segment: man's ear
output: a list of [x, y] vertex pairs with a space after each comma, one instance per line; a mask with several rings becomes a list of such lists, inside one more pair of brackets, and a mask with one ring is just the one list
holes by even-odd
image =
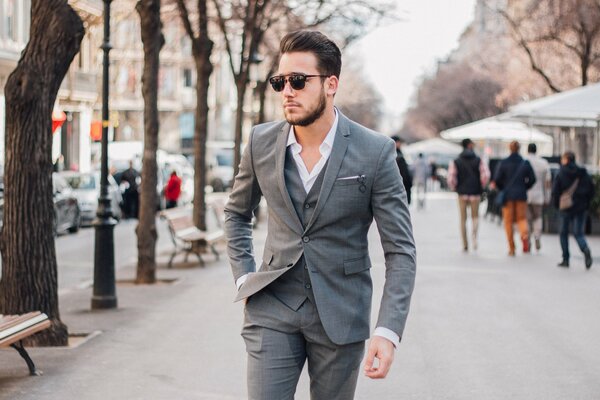
[[335, 76], [333, 75], [327, 78], [326, 77], [325, 86], [327, 95], [329, 95], [334, 96], [337, 92], [339, 84], [339, 79]]

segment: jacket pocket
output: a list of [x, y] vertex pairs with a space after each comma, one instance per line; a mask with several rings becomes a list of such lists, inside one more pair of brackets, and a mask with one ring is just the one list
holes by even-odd
[[350, 259], [343, 262], [344, 270], [345, 275], [355, 274], [360, 272], [365, 271], [371, 268], [371, 263], [369, 257], [366, 255], [359, 258]]

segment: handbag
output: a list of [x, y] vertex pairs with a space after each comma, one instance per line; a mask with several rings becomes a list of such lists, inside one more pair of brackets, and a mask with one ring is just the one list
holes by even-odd
[[573, 205], [573, 196], [575, 192], [579, 182], [579, 178], [577, 178], [571, 186], [560, 195], [559, 202], [559, 210], [563, 211], [568, 209], [572, 207]]
[[499, 207], [504, 207], [505, 204], [507, 200], [506, 197], [506, 190], [513, 185], [516, 180], [521, 169], [525, 164], [526, 160], [523, 160], [513, 176], [512, 180], [509, 183], [504, 189], [500, 190], [496, 196], [495, 201], [495, 205]]

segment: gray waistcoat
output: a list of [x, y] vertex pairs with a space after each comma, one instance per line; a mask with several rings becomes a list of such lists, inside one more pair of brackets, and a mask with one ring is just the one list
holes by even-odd
[[[304, 227], [308, 224], [313, 214], [318, 198], [322, 184], [327, 164], [323, 168], [308, 194], [306, 194], [305, 190], [290, 149], [289, 147], [286, 152], [285, 167], [284, 175], [287, 189], [296, 211]], [[309, 297], [314, 304], [314, 298], [311, 286], [310, 278], [304, 258], [302, 256], [295, 266], [272, 283], [268, 287], [272, 294], [293, 310], [297, 310], [303, 303]]]

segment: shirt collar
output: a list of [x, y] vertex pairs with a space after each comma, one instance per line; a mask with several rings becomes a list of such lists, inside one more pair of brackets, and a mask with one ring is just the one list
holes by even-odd
[[[323, 155], [329, 155], [333, 146], [334, 141], [339, 119], [339, 115], [336, 108], [334, 108], [335, 114], [335, 118], [333, 123], [329, 131], [324, 140], [320, 146], [320, 153]], [[288, 135], [287, 147], [292, 146], [292, 151], [297, 154], [302, 150], [302, 146], [297, 142], [296, 137], [294, 131], [294, 127], [295, 126], [291, 125]]]

